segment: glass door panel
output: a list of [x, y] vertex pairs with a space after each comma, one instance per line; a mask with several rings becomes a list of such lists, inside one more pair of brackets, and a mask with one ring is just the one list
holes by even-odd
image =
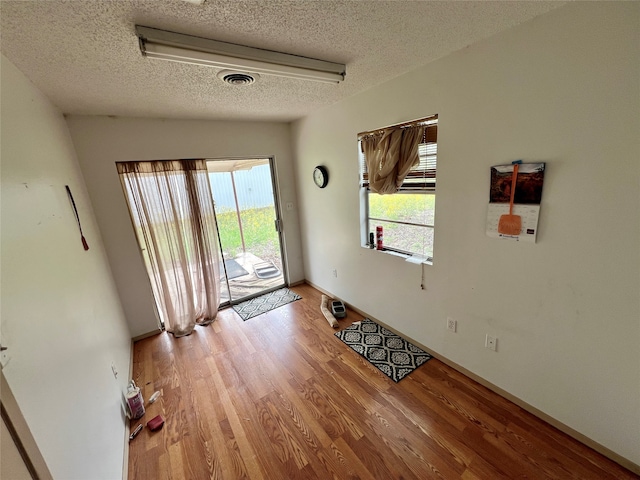
[[222, 291], [222, 302], [236, 303], [239, 301], [285, 285], [285, 278], [278, 221], [278, 212], [276, 207], [271, 160], [265, 159], [212, 160], [207, 163], [212, 194], [214, 198], [215, 208], [223, 260], [221, 267], [222, 282], [228, 284], [228, 292]]

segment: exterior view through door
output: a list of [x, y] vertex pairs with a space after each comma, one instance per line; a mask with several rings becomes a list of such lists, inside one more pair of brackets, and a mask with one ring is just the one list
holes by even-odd
[[273, 160], [266, 158], [256, 159], [233, 159], [211, 160], [207, 162], [207, 166], [218, 226], [223, 262], [221, 262], [222, 289], [221, 294], [223, 302], [235, 303], [285, 285], [285, 267], [281, 248], [279, 211], [275, 199]]
[[[152, 288], [161, 326], [173, 332], [173, 323], [168, 323], [167, 305], [190, 305], [198, 300], [191, 281], [200, 277], [200, 270], [210, 271], [214, 281], [208, 283], [215, 289], [215, 308], [236, 303], [285, 286], [286, 266], [283, 260], [279, 211], [276, 200], [274, 161], [269, 158], [250, 159], [190, 160], [147, 162], [121, 162], [117, 164], [135, 232]], [[196, 193], [189, 193], [189, 182], [183, 183], [187, 188], [174, 198], [167, 195], [165, 186], [174, 184], [184, 176], [182, 171], [166, 173], [174, 163], [181, 170], [183, 163], [190, 164], [196, 162], [203, 166], [202, 174], [206, 176]], [[198, 243], [214, 252], [216, 259], [202, 263], [202, 256], [196, 253]], [[213, 234], [205, 235], [194, 243], [190, 236], [190, 231]], [[209, 210], [194, 208], [193, 199], [197, 205], [209, 204]], [[179, 333], [188, 334], [193, 329], [191, 325]], [[190, 316], [193, 308], [189, 307], [182, 314]], [[184, 283], [184, 289], [175, 287]], [[207, 222], [216, 222], [207, 227]]]

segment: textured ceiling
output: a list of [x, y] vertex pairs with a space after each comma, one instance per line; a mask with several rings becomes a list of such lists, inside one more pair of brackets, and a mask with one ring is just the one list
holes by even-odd
[[[252, 0], [208, 0], [201, 6], [180, 0], [116, 1], [94, 0], [70, 1], [53, 0], [4, 1], [0, 2], [1, 51], [42, 91], [65, 113], [75, 114], [207, 119], [244, 119], [290, 121], [331, 103], [369, 88], [564, 4], [556, 1], [458, 1]], [[346, 81], [336, 85], [262, 75], [258, 82], [249, 86], [231, 86], [217, 79], [217, 69], [148, 59], [141, 56], [134, 28], [136, 24], [346, 64]]]

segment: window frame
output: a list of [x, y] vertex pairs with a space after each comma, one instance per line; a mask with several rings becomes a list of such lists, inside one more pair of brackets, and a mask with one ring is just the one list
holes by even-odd
[[[384, 245], [381, 252], [400, 256], [407, 259], [413, 257], [421, 263], [433, 264], [433, 247], [435, 231], [435, 203], [437, 179], [437, 166], [438, 144], [437, 139], [438, 115], [434, 114], [420, 119], [374, 130], [369, 132], [363, 132], [358, 134], [359, 183], [361, 244], [363, 248], [376, 249], [375, 238], [372, 244], [369, 237], [370, 232], [375, 232], [375, 221], [412, 226], [432, 231], [431, 255], [405, 250], [394, 246]], [[419, 146], [425, 145], [424, 161], [422, 157], [418, 169], [412, 168], [397, 192], [389, 195], [400, 195], [409, 194], [430, 195], [434, 197], [434, 218], [432, 224], [409, 222], [371, 216], [370, 209], [369, 194], [376, 194], [370, 190], [366, 171], [367, 167], [362, 146], [362, 138], [367, 135], [382, 133], [388, 130], [400, 128], [424, 124], [426, 128], [424, 141]], [[416, 182], [415, 178], [422, 178], [422, 182]], [[430, 150], [429, 145], [433, 145], [435, 147]]]

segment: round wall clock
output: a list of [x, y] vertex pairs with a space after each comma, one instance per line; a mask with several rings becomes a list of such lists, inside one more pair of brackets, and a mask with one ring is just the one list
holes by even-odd
[[313, 178], [316, 185], [320, 188], [325, 188], [328, 183], [329, 178], [327, 169], [322, 166], [316, 166], [313, 172]]

